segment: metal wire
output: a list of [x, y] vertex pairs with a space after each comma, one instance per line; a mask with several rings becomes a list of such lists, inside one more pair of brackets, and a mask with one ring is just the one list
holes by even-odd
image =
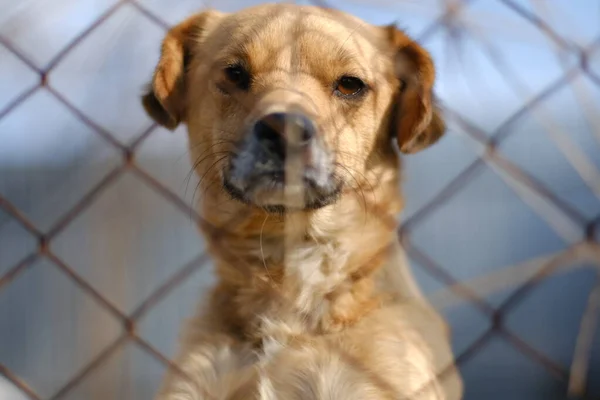
[[[569, 84], [575, 74], [583, 74], [600, 87], [600, 78], [590, 70], [587, 60], [597, 43], [589, 48], [575, 48], [581, 61], [578, 66], [570, 69], [536, 96], [532, 97], [494, 132], [488, 135], [479, 131], [455, 110], [446, 110], [449, 118], [462, 127], [465, 133], [480, 150], [480, 156], [450, 182], [431, 200], [401, 226], [399, 232], [403, 244], [413, 259], [442, 281], [455, 296], [473, 304], [491, 321], [491, 327], [455, 358], [459, 366], [478, 353], [493, 336], [500, 335], [518, 351], [560, 380], [572, 382], [570, 386], [574, 394], [585, 395], [586, 350], [589, 346], [590, 334], [595, 318], [589, 314], [598, 311], [598, 285], [590, 299], [590, 310], [582, 323], [583, 339], [577, 347], [578, 353], [572, 371], [531, 346], [503, 324], [505, 315], [522, 301], [547, 277], [560, 266], [574, 262], [581, 257], [581, 247], [588, 249], [591, 259], [600, 262], [600, 248], [593, 233], [600, 229], [600, 215], [590, 221], [559, 199], [552, 191], [522, 169], [506, 160], [498, 149], [498, 144], [512, 134], [515, 125], [525, 114], [537, 114], [544, 99]], [[506, 183], [527, 189], [516, 191], [525, 200], [542, 199], [553, 211], [540, 215], [552, 225], [553, 214], [561, 220], [554, 225], [561, 225], [566, 220], [583, 239], [557, 255], [546, 260], [531, 273], [521, 273], [520, 288], [498, 307], [490, 305], [476, 287], [460, 281], [410, 241], [411, 233], [420, 223], [472, 180], [487, 164], [510, 178]], [[207, 263], [207, 257], [204, 253], [178, 270], [143, 301], [134, 312], [127, 315], [52, 251], [52, 240], [63, 231], [123, 174], [128, 171], [135, 173], [161, 196], [187, 215], [191, 215], [201, 224], [207, 224], [186, 202], [141, 167], [136, 161], [135, 153], [156, 127], [152, 125], [128, 145], [122, 144], [115, 135], [95, 123], [56, 89], [48, 78], [50, 72], [69, 54], [125, 4], [129, 4], [165, 30], [170, 25], [134, 0], [120, 0], [94, 21], [81, 33], [54, 56], [46, 66], [39, 67], [12, 44], [9, 38], [0, 37], [0, 43], [39, 76], [38, 84], [24, 92], [0, 111], [0, 120], [7, 117], [17, 107], [38, 91], [44, 90], [69, 109], [73, 116], [121, 153], [121, 164], [111, 171], [86, 194], [48, 230], [43, 231], [0, 192], [0, 208], [38, 240], [37, 249], [9, 268], [0, 279], [0, 289], [7, 287], [30, 266], [41, 258], [49, 259], [87, 295], [122, 323], [122, 335], [80, 370], [49, 399], [59, 399], [100, 366], [116, 351], [129, 342], [135, 343], [138, 347], [169, 368], [178, 369], [171, 361], [155, 347], [137, 335], [136, 324], [140, 317], [149, 311], [161, 300]], [[572, 47], [543, 18], [509, 0], [500, 0], [509, 8], [548, 37], [559, 48]], [[453, 1], [444, 13], [424, 31], [422, 38], [451, 23], [463, 7], [468, 7], [470, 1]], [[31, 400], [44, 399], [25, 382], [0, 361], [0, 373]], [[476, 286], [485, 286], [479, 279]]]

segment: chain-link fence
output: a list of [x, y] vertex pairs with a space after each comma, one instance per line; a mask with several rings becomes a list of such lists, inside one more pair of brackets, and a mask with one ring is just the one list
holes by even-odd
[[[176, 6], [160, 0], [105, 0], [55, 3], [32, 0], [2, 4], [0, 35], [0, 174], [0, 374], [0, 398], [12, 399], [151, 398], [171, 359], [180, 325], [212, 279], [194, 224], [202, 221], [192, 205], [194, 194], [183, 131], [169, 134], [146, 119], [138, 98], [155, 64], [158, 45], [166, 28], [203, 6], [186, 0]], [[440, 72], [438, 89], [450, 127], [447, 137], [430, 150], [406, 160], [407, 206], [399, 232], [421, 285], [453, 326], [455, 356], [464, 376], [468, 398], [565, 398], [567, 394], [591, 399], [600, 397], [600, 336], [595, 329], [600, 299], [600, 122], [597, 116], [600, 97], [600, 6], [582, 2], [490, 0], [439, 1], [344, 3], [339, 6], [375, 23], [397, 22], [433, 53]], [[224, 2], [213, 6], [229, 11], [249, 4]]]

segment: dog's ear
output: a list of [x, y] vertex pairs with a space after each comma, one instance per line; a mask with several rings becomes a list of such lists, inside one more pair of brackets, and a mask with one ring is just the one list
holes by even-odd
[[435, 103], [433, 89], [435, 78], [435, 69], [433, 61], [429, 53], [422, 47], [393, 25], [385, 28], [392, 47], [396, 76], [401, 83], [393, 105], [392, 125], [391, 129], [398, 142], [399, 148], [403, 153], [415, 153], [428, 147], [439, 140], [445, 132], [446, 128], [441, 112]]
[[200, 42], [210, 27], [214, 26], [216, 22], [223, 14], [217, 11], [209, 10], [192, 16], [170, 29], [162, 42], [160, 58], [147, 91], [142, 98], [142, 103], [145, 110], [151, 118], [161, 125], [172, 130], [176, 128], [185, 116], [185, 75], [188, 66], [193, 57], [201, 57], [201, 47]]

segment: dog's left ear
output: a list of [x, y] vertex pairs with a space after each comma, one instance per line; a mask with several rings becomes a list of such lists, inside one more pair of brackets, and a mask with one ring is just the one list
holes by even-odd
[[388, 38], [392, 45], [397, 78], [401, 82], [394, 103], [391, 131], [396, 137], [401, 153], [416, 153], [428, 147], [438, 141], [445, 134], [446, 127], [440, 111], [434, 101], [433, 87], [435, 79], [435, 66], [429, 53], [422, 47], [393, 25], [386, 28]]
[[152, 81], [147, 91], [142, 98], [142, 105], [149, 116], [161, 125], [171, 130], [175, 129], [184, 118], [185, 112], [186, 83], [185, 78], [187, 69], [193, 57], [203, 57], [201, 45], [202, 39], [224, 14], [213, 10], [208, 10], [189, 17], [169, 30], [162, 42], [160, 58], [153, 75]]

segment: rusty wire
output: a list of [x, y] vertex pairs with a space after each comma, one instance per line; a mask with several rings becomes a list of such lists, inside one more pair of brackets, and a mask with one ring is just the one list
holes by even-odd
[[[600, 247], [596, 241], [596, 232], [600, 231], [600, 215], [589, 221], [533, 177], [504, 158], [498, 150], [498, 144], [511, 135], [515, 122], [527, 114], [533, 114], [545, 99], [570, 83], [575, 74], [582, 73], [600, 87], [600, 78], [589, 68], [588, 61], [591, 51], [600, 46], [599, 37], [590, 48], [576, 48], [580, 62], [527, 102], [490, 135], [480, 131], [461, 116], [459, 111], [446, 108], [446, 115], [456, 123], [480, 150], [480, 156], [468, 166], [433, 198], [402, 224], [398, 232], [399, 238], [411, 257], [446, 286], [457, 297], [471, 303], [490, 320], [491, 326], [461, 353], [456, 355], [456, 363], [460, 365], [475, 355], [495, 336], [501, 336], [522, 354], [545, 369], [556, 378], [566, 382], [570, 380], [581, 396], [584, 378], [570, 375], [575, 373], [534, 348], [502, 324], [506, 313], [524, 300], [539, 283], [563, 265], [577, 259], [581, 245], [591, 249], [597, 263], [599, 259]], [[479, 173], [486, 166], [492, 166], [508, 176], [517, 184], [527, 188], [527, 192], [543, 199], [582, 233], [583, 239], [544, 263], [507, 299], [498, 308], [489, 304], [475, 288], [461, 282], [410, 241], [410, 235], [413, 228], [442, 205]], [[148, 311], [208, 261], [206, 253], [200, 255], [177, 271], [144, 300], [131, 314], [127, 315], [52, 251], [52, 240], [63, 231], [126, 171], [131, 171], [163, 197], [201, 224], [206, 224], [193, 208], [136, 163], [135, 152], [158, 126], [152, 125], [127, 145], [122, 143], [111, 133], [94, 122], [53, 87], [48, 78], [49, 73], [74, 49], [124, 5], [129, 4], [161, 28], [168, 29], [169, 24], [135, 0], [120, 0], [100, 16], [53, 57], [46, 66], [40, 67], [14, 46], [8, 38], [0, 36], [0, 43], [39, 76], [38, 84], [22, 93], [0, 111], [0, 121], [39, 90], [45, 90], [66, 107], [79, 120], [121, 153], [121, 164], [106, 175], [47, 231], [42, 231], [22, 212], [0, 193], [0, 208], [38, 240], [37, 249], [9, 268], [0, 279], [0, 290], [6, 287], [40, 258], [47, 258], [89, 296], [93, 298], [122, 324], [122, 334], [79, 371], [48, 399], [60, 399], [129, 341], [169, 368], [177, 370], [177, 366], [166, 356], [136, 333], [136, 322]], [[543, 33], [559, 48], [570, 48], [570, 44], [539, 16], [510, 0], [498, 0]], [[419, 39], [424, 39], [445, 26], [472, 1], [449, 1], [446, 10], [427, 28]], [[0, 373], [31, 400], [44, 399], [30, 385], [5, 366], [0, 359]], [[589, 299], [595, 311], [598, 306], [598, 285]], [[578, 358], [573, 361], [577, 370], [586, 370], [585, 362]], [[580, 351], [589, 347], [589, 337], [577, 347]], [[582, 325], [590, 324], [594, 317], [589, 315]], [[322, 1], [318, 1], [319, 5], [327, 5]]]

